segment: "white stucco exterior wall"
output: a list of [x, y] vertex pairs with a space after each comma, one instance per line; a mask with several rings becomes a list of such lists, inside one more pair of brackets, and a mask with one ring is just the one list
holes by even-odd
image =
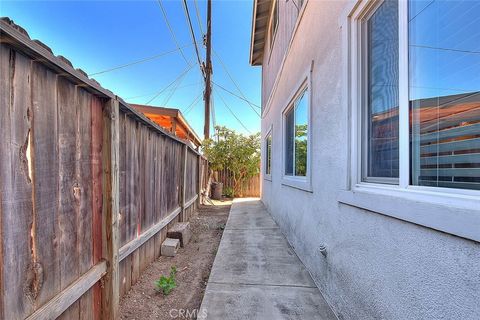
[[[262, 199], [265, 204], [312, 275], [317, 285], [340, 319], [480, 319], [480, 243], [462, 238], [376, 213], [339, 203], [337, 199], [339, 191], [348, 189], [349, 159], [349, 134], [348, 103], [345, 97], [345, 48], [341, 17], [353, 2], [309, 0], [291, 47], [269, 109], [262, 121], [262, 138], [272, 128], [272, 180], [262, 180]], [[297, 89], [296, 85], [311, 67], [312, 59], [314, 63], [312, 75], [311, 98], [311, 151], [312, 192], [296, 189], [282, 184], [282, 110], [290, 103], [289, 98]], [[327, 257], [323, 256], [318, 249], [323, 244], [327, 249]], [[276, 77], [273, 73], [263, 77]]]

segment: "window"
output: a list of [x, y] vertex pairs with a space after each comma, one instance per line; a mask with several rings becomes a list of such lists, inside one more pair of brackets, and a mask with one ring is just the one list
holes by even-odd
[[278, 5], [278, 0], [274, 0], [272, 15], [269, 28], [269, 36], [270, 48], [272, 48], [277, 29], [278, 29], [279, 18]]
[[385, 0], [376, 2], [360, 20], [359, 40], [360, 52], [358, 79], [360, 121], [360, 181], [398, 185], [402, 187], [417, 186], [480, 190], [480, 18], [480, 1], [409, 1]]
[[411, 1], [409, 7], [408, 31], [409, 79], [409, 104], [412, 121], [410, 125], [411, 139], [411, 183], [415, 185], [480, 190], [480, 1], [438, 1], [431, 3], [419, 1]]
[[479, 202], [480, 190], [480, 18], [480, 1], [359, 0], [353, 3], [343, 25], [345, 43], [348, 47], [348, 67], [344, 76], [348, 82], [346, 99], [351, 105], [351, 143], [350, 190], [340, 191], [337, 198], [339, 202], [418, 224], [480, 242], [478, 227], [480, 220]]
[[399, 103], [398, 90], [398, 4], [394, 1], [384, 1], [366, 22], [364, 26], [366, 30], [366, 44], [367, 52], [365, 57], [367, 84], [367, 90], [363, 113], [366, 118], [364, 123], [365, 137], [363, 147], [364, 158], [363, 181], [369, 181], [393, 183], [398, 182], [399, 167], [398, 112]]
[[296, 98], [284, 115], [285, 129], [285, 176], [305, 177], [307, 176], [308, 168], [308, 122], [309, 113], [308, 90], [304, 88]]
[[265, 175], [271, 175], [271, 164], [272, 144], [272, 135], [270, 131], [267, 136], [265, 140]]

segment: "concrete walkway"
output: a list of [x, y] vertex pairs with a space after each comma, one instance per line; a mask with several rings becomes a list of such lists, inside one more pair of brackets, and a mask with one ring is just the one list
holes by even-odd
[[215, 259], [202, 304], [198, 315], [198, 319], [220, 320], [233, 319], [337, 319], [323, 298], [304, 266], [293, 251], [275, 222], [258, 199], [236, 199], [231, 209], [227, 224]]

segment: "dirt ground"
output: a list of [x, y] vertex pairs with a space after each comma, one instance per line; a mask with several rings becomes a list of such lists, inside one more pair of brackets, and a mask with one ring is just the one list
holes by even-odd
[[[195, 319], [196, 311], [200, 308], [207, 282], [228, 216], [232, 200], [214, 201], [214, 205], [202, 206], [189, 222], [192, 232], [192, 238], [185, 248], [180, 248], [175, 257], [169, 257], [161, 256], [145, 270], [138, 281], [122, 299], [120, 303], [120, 319]], [[154, 282], [159, 279], [161, 275], [168, 275], [172, 266], [176, 267], [177, 271], [176, 280], [177, 287], [167, 296], [155, 290]]]

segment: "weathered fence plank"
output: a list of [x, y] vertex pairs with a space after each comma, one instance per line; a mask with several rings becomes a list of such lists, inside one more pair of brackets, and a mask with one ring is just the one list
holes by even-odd
[[38, 305], [43, 305], [60, 291], [60, 262], [61, 254], [56, 242], [59, 234], [58, 217], [58, 175], [52, 173], [59, 172], [58, 157], [57, 106], [57, 93], [56, 88], [57, 76], [38, 62], [32, 62], [32, 78], [31, 82], [32, 94], [33, 127], [34, 129], [32, 138], [33, 144], [33, 176], [35, 204], [34, 208], [35, 224], [35, 243], [42, 244], [35, 247], [37, 261], [43, 272], [42, 284], [36, 300]]
[[34, 310], [33, 302], [37, 294], [36, 275], [42, 272], [35, 267], [35, 258], [32, 254], [32, 248], [30, 240], [31, 228], [33, 221], [32, 187], [28, 154], [29, 150], [31, 124], [30, 95], [30, 61], [25, 56], [3, 47], [1, 52], [2, 58], [2, 75], [2, 96], [8, 97], [0, 114], [0, 131], [2, 139], [2, 147], [0, 151], [1, 175], [1, 215], [2, 257], [2, 285], [3, 315], [5, 319], [25, 318]]
[[[93, 265], [93, 254], [92, 233], [93, 229], [92, 196], [92, 189], [91, 182], [92, 178], [91, 161], [92, 138], [91, 119], [91, 95], [82, 88], [77, 86], [76, 91], [77, 102], [76, 107], [77, 135], [77, 153], [76, 178], [78, 185], [78, 190], [76, 198], [79, 204], [77, 213], [78, 237], [77, 255], [79, 256], [79, 274], [83, 276]], [[79, 299], [79, 319], [93, 319], [93, 294], [90, 289]]]
[[138, 113], [120, 99], [87, 78], [63, 59], [56, 58], [49, 52], [12, 28], [10, 23], [0, 19], [1, 42], [0, 47], [0, 311], [0, 319], [102, 319], [114, 319], [117, 314], [119, 297], [130, 289], [150, 262], [160, 255], [160, 248], [168, 228], [179, 220], [179, 213], [183, 210], [182, 219], [187, 219], [197, 208], [196, 201], [202, 188], [201, 167], [202, 158], [182, 141], [168, 133]]
[[[57, 82], [58, 146], [59, 165], [58, 172], [58, 192], [59, 196], [58, 203], [59, 242], [60, 254], [62, 258], [60, 260], [60, 286], [62, 290], [68, 286], [79, 277], [77, 247], [77, 231], [78, 227], [76, 217], [77, 205], [74, 195], [79, 192], [77, 183], [75, 178], [76, 164], [76, 126], [75, 107], [74, 103], [75, 99], [75, 86], [63, 77], [58, 77]], [[66, 319], [74, 318], [74, 315], [79, 313], [78, 307], [78, 303], [74, 303], [66, 312], [63, 316]]]
[[118, 318], [119, 298], [118, 249], [119, 243], [118, 224], [119, 200], [119, 174], [118, 170], [119, 148], [119, 105], [117, 100], [110, 100], [105, 104], [103, 112], [103, 149], [104, 147], [102, 166], [103, 164], [103, 189], [102, 232], [102, 256], [107, 262], [107, 273], [104, 278], [102, 292], [102, 319], [109, 320]]
[[[103, 196], [102, 192], [103, 188], [102, 183], [103, 178], [102, 171], [103, 128], [103, 119], [102, 100], [96, 97], [92, 97], [91, 104], [91, 108], [92, 116], [91, 120], [92, 128], [92, 152], [91, 156], [92, 166], [92, 217], [92, 234], [93, 256], [93, 263], [97, 264], [102, 257], [102, 218]], [[94, 312], [95, 319], [100, 319], [101, 311], [101, 289], [98, 283], [93, 288]]]
[[34, 320], [55, 319], [64, 313], [71, 305], [71, 301], [76, 301], [96, 283], [106, 273], [107, 267], [106, 261], [102, 261], [80, 277], [64, 290], [31, 315], [26, 318], [26, 320]]

